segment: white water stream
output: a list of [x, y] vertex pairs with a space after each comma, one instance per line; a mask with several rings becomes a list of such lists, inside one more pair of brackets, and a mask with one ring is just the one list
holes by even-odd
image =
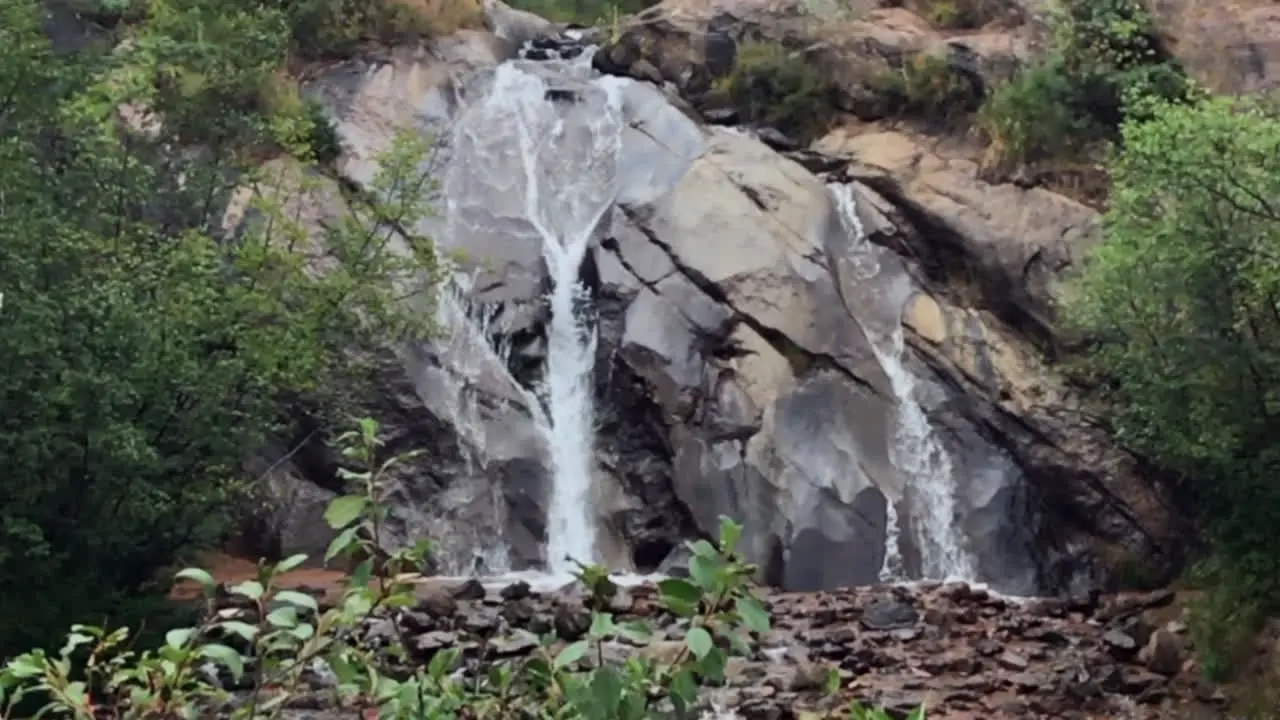
[[[864, 325], [873, 350], [888, 379], [897, 403], [896, 421], [889, 445], [890, 460], [904, 482], [906, 505], [911, 508], [911, 524], [920, 547], [921, 575], [928, 579], [975, 581], [977, 568], [965, 546], [965, 538], [956, 509], [956, 473], [949, 453], [937, 435], [916, 397], [917, 378], [902, 364], [905, 347], [901, 316], [913, 290], [908, 276], [886, 277], [881, 260], [888, 251], [872, 244], [867, 238], [857, 211], [856, 199], [851, 185], [832, 183], [827, 186], [836, 203], [844, 229], [851, 237], [855, 256], [851, 260], [860, 281], [880, 281], [876, 300], [894, 305], [888, 309], [891, 320], [886, 327], [876, 327], [872, 322]], [[887, 580], [903, 580], [898, 533], [898, 514], [896, 509], [889, 512], [885, 563], [880, 576]]]
[[606, 77], [564, 89], [554, 87], [555, 72], [590, 71], [584, 63], [556, 63], [556, 71], [548, 72], [548, 63], [514, 62], [500, 64], [482, 95], [469, 102], [455, 123], [454, 156], [445, 183], [458, 185], [458, 176], [475, 177], [477, 173], [501, 173], [506, 196], [516, 205], [514, 213], [537, 233], [551, 283], [545, 386], [538, 389], [547, 410], [542, 424], [553, 469], [546, 547], [547, 572], [563, 577], [582, 563], [600, 562], [593, 510], [594, 442], [592, 379], [596, 348], [595, 328], [584, 317], [579, 272], [598, 224], [614, 204], [624, 124], [618, 80]]
[[[578, 563], [603, 563], [596, 521], [594, 427], [592, 372], [596, 354], [596, 334], [578, 276], [594, 235], [617, 198], [625, 119], [622, 104], [622, 79], [594, 76], [587, 54], [575, 61], [503, 62], [465, 101], [453, 124], [451, 160], [445, 176], [445, 195], [451, 203], [468, 203], [472, 195], [498, 207], [485, 209], [515, 243], [521, 233], [536, 236], [551, 282], [544, 386], [517, 391], [528, 399], [545, 440], [552, 471], [548, 516], [545, 572], [517, 574], [535, 585], [552, 586], [565, 582]], [[902, 307], [910, 296], [909, 279], [882, 271], [883, 250], [865, 239], [850, 186], [830, 185], [846, 231], [854, 238], [856, 257], [850, 259], [860, 278], [879, 290], [869, 300], [883, 305], [892, 322], [865, 329], [898, 403], [888, 454], [901, 482], [899, 497], [891, 497], [886, 520], [888, 539], [881, 580], [902, 581], [907, 575], [899, 541], [899, 519], [907, 519], [921, 552], [921, 574], [928, 579], [975, 580], [975, 567], [957, 518], [954, 463], [916, 398], [917, 380], [903, 364]], [[475, 538], [490, 570], [503, 572], [499, 542]], [[460, 351], [480, 353], [469, 340]]]

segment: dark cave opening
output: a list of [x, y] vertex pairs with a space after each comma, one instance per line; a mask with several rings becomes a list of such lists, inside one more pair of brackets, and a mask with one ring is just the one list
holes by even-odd
[[633, 549], [632, 560], [638, 572], [643, 573], [649, 573], [656, 570], [674, 549], [674, 543], [664, 538], [656, 538], [637, 542]]

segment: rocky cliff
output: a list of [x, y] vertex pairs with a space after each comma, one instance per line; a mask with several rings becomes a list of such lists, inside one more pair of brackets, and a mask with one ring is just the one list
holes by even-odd
[[[849, 21], [819, 23], [789, 7], [665, 2], [617, 34], [596, 56], [596, 67], [620, 76], [621, 117], [616, 206], [601, 223], [582, 271], [599, 337], [596, 366], [598, 520], [616, 543], [612, 563], [647, 570], [659, 566], [683, 537], [712, 532], [722, 513], [745, 523], [744, 544], [769, 583], [793, 590], [814, 590], [964, 569], [1006, 591], [1026, 593], [1116, 582], [1115, 568], [1134, 557], [1157, 569], [1176, 559], [1177, 517], [1155, 478], [1107, 437], [1075, 390], [1048, 365], [1060, 341], [1054, 322], [1055, 286], [1097, 236], [1097, 212], [1075, 200], [1026, 183], [996, 182], [965, 142], [875, 121], [874, 85], [864, 83], [867, 62], [933, 49], [971, 69], [975, 88], [1015, 66], [1034, 46], [1035, 26], [1025, 11], [1007, 7], [1009, 31], [941, 37], [904, 9], [875, 10]], [[540, 563], [551, 471], [531, 393], [545, 356], [547, 270], [535, 234], [502, 169], [476, 168], [440, 191], [441, 216], [420, 229], [459, 257], [462, 277], [442, 339], [392, 356], [366, 406], [389, 425], [393, 447], [429, 447], [426, 458], [401, 470], [391, 490], [394, 536], [443, 538], [447, 571], [466, 570], [471, 552], [501, 538], [507, 550], [477, 561], [520, 568]], [[527, 40], [555, 33], [536, 18], [491, 3], [490, 28], [314, 71], [305, 85], [330, 111], [344, 148], [337, 172], [351, 187], [370, 187], [378, 154], [402, 130], [440, 137], [441, 168], [459, 154], [480, 163], [504, 127], [458, 127], [495, 68]], [[713, 127], [734, 117], [723, 107], [700, 107], [700, 99], [730, 65], [740, 43], [763, 34], [813, 51], [813, 58], [845, 88], [826, 132], [805, 150], [770, 127]], [[305, 450], [271, 471], [276, 492], [310, 499], [281, 503], [271, 533], [283, 552], [323, 550], [317, 514], [333, 459]], [[531, 64], [521, 71], [541, 78], [548, 91], [587, 105], [606, 94], [586, 68], [541, 70]], [[574, 167], [565, 163], [543, 181], [549, 189], [572, 192]], [[946, 485], [950, 506], [938, 516], [937, 485]]]

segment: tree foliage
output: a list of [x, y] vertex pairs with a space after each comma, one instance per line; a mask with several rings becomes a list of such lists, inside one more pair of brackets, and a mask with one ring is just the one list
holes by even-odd
[[[40, 32], [38, 1], [14, 0], [0, 4], [0, 287], [4, 295], [0, 350], [0, 577], [23, 579], [0, 590], [0, 646], [35, 641], [70, 618], [112, 611], [182, 552], [217, 538], [240, 491], [240, 462], [278, 427], [285, 394], [326, 387], [355, 372], [340, 348], [349, 343], [427, 332], [422, 313], [405, 310], [399, 297], [426, 287], [416, 277], [434, 277], [431, 244], [396, 233], [426, 211], [415, 157], [425, 150], [421, 142], [401, 146], [384, 164], [382, 195], [317, 238], [290, 215], [288, 201], [309, 189], [305, 166], [283, 178], [258, 171], [242, 149], [273, 139], [288, 148], [304, 118], [281, 118], [238, 103], [239, 94], [273, 70], [287, 29], [266, 15], [232, 7], [223, 14], [186, 0], [152, 4], [151, 24], [127, 49], [55, 55]], [[231, 233], [221, 227], [223, 209], [236, 186], [255, 189], [254, 221]], [[148, 109], [152, 130], [121, 128], [118, 108]]]
[[1274, 519], [1280, 503], [1280, 444], [1280, 194], [1280, 120], [1254, 102], [1206, 97], [1191, 105], [1152, 101], [1142, 109], [1148, 120], [1125, 125], [1122, 151], [1113, 168], [1112, 208], [1106, 217], [1106, 236], [1077, 282], [1070, 315], [1097, 339], [1090, 360], [1113, 399], [1115, 429], [1122, 441], [1185, 477], [1198, 500], [1214, 554], [1216, 592], [1235, 593], [1229, 605], [1240, 611], [1257, 601], [1273, 607], [1280, 578], [1280, 533]]

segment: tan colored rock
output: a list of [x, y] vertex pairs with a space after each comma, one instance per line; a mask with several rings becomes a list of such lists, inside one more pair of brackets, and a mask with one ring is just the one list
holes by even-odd
[[1147, 644], [1139, 653], [1139, 659], [1151, 671], [1162, 675], [1169, 676], [1177, 675], [1181, 670], [1184, 658], [1181, 642], [1176, 635], [1165, 629], [1157, 629], [1151, 636]]
[[1211, 0], [1204, 2], [1189, 0], [1146, 0], [1162, 41], [1192, 77], [1217, 93], [1232, 94], [1264, 92], [1280, 87], [1280, 5], [1266, 0]]

